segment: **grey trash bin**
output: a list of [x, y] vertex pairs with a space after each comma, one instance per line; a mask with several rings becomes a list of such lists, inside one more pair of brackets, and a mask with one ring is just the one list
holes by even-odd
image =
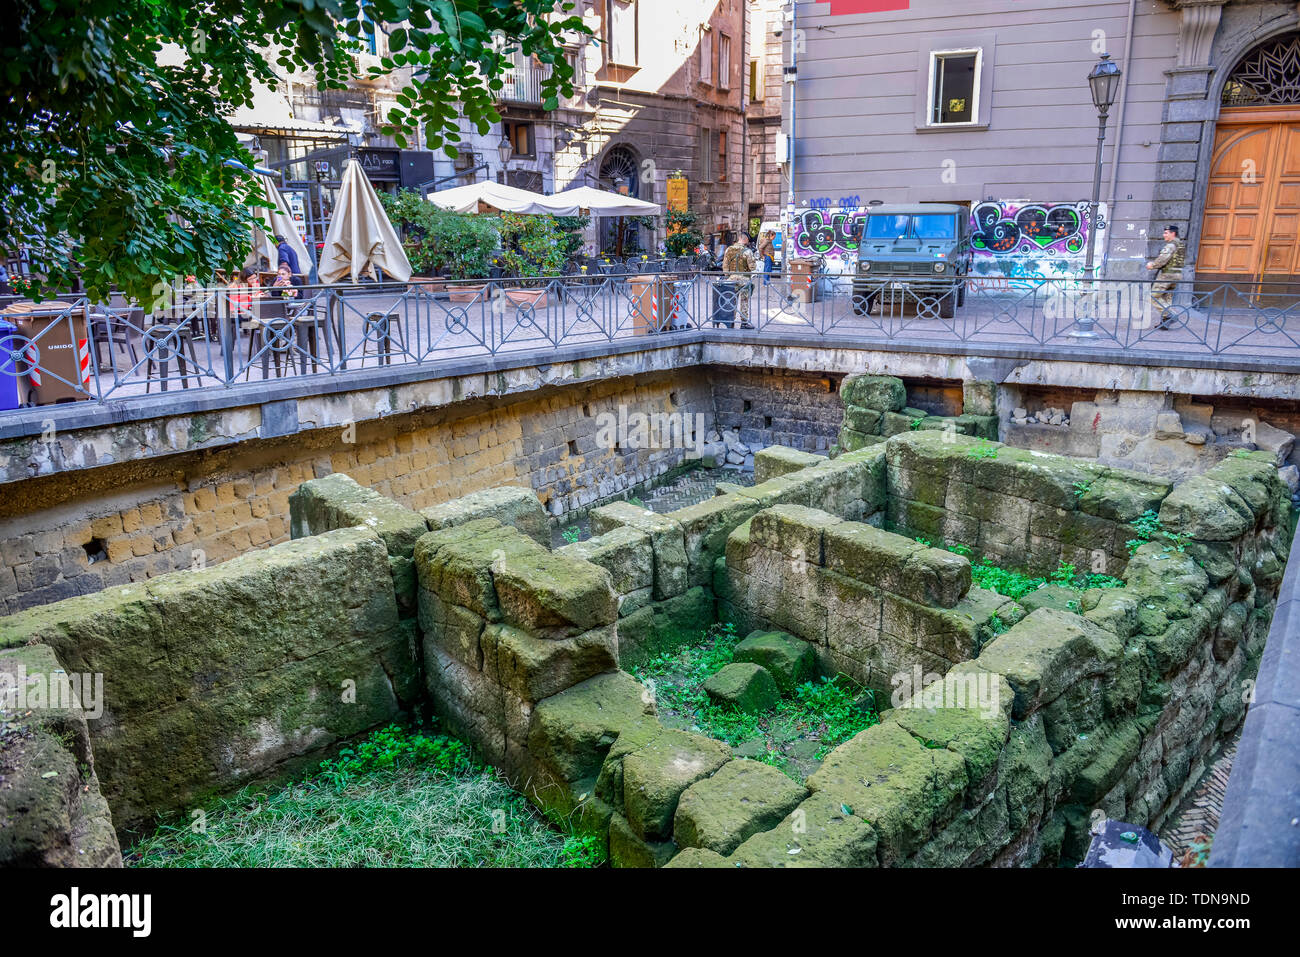
[[727, 280], [719, 280], [714, 283], [711, 320], [715, 327], [723, 326], [734, 327], [739, 283]]

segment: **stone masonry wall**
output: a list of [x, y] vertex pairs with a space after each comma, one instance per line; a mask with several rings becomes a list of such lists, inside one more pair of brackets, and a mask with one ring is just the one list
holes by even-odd
[[189, 808], [211, 793], [321, 755], [329, 746], [394, 718], [414, 704], [420, 692], [413, 626], [400, 620], [384, 541], [368, 528], [347, 528], [257, 551], [205, 570], [179, 572], [26, 611], [0, 620], [0, 649], [47, 645], [69, 673], [103, 675], [103, 715], [88, 724], [95, 766], [119, 832], [164, 812]]
[[[952, 666], [943, 680], [905, 696], [873, 726], [834, 750], [806, 783], [810, 794], [774, 828], [752, 829], [741, 843], [688, 841], [670, 865], [699, 867], [1056, 865], [1080, 860], [1088, 847], [1090, 827], [1102, 816], [1157, 828], [1199, 776], [1206, 754], [1241, 722], [1274, 608], [1276, 591], [1289, 552], [1286, 495], [1270, 454], [1227, 460], [1203, 476], [1177, 485], [1159, 507], [1166, 538], [1139, 547], [1124, 572], [1124, 588], [1085, 590], [1079, 613], [1041, 606], [985, 646], [976, 658]], [[787, 509], [756, 515], [754, 523], [790, 542], [843, 527], [820, 517]]]
[[740, 635], [757, 630], [787, 632], [812, 644], [823, 675], [845, 674], [888, 698], [894, 676], [920, 666], [925, 673], [944, 674], [955, 664], [977, 656], [980, 647], [993, 637], [993, 617], [1008, 625], [1024, 615], [1015, 601], [972, 585], [968, 559], [858, 522], [847, 522], [817, 509], [784, 505], [761, 511], [729, 536], [725, 566], [726, 591], [719, 595], [719, 616], [736, 624]]
[[1167, 480], [1036, 451], [1028, 451], [945, 432], [919, 431], [901, 434], [888, 442], [886, 455], [889, 495], [886, 524], [909, 536], [921, 536], [935, 543], [960, 543], [1008, 568], [1037, 569], [1039, 574], [1050, 574], [1062, 560], [1080, 570], [1119, 576], [1128, 560], [1127, 541], [1135, 537], [1130, 523], [1149, 510], [1158, 510], [1173, 485]]
[[[534, 489], [551, 516], [588, 508], [657, 479], [682, 464], [691, 453], [680, 448], [607, 448], [598, 441], [599, 416], [627, 413], [702, 415], [709, 429], [720, 415], [730, 424], [788, 444], [824, 449], [838, 428], [838, 403], [824, 375], [763, 373], [733, 368], [696, 367], [561, 387], [507, 399], [467, 399], [437, 412], [404, 413], [346, 428], [317, 429], [281, 439], [251, 440], [220, 451], [201, 451], [41, 477], [6, 485], [0, 506], [0, 612], [7, 613], [115, 586], [142, 582], [167, 572], [223, 562], [245, 552], [290, 539], [288, 496], [304, 482], [339, 471], [406, 508], [421, 510], [478, 490], [513, 484]], [[195, 416], [190, 429], [202, 433], [204, 416]]]

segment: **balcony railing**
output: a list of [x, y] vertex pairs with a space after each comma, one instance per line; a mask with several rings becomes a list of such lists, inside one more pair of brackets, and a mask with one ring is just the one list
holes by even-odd
[[1059, 353], [1088, 361], [1116, 358], [1159, 363], [1267, 362], [1276, 369], [1300, 371], [1300, 297], [1291, 287], [1180, 282], [1162, 319], [1150, 281], [1088, 283], [1072, 279], [1015, 280], [1014, 285], [971, 276], [956, 285], [829, 275], [725, 277], [699, 268], [695, 260], [628, 260], [574, 264], [562, 276], [300, 287], [286, 300], [278, 289], [186, 287], [159, 308], [119, 300], [101, 306], [75, 294], [44, 303], [14, 303], [0, 313], [0, 427], [18, 417], [40, 421], [51, 403], [129, 399], [172, 390], [218, 390], [290, 376], [349, 376], [377, 366], [432, 366], [442, 361], [516, 354], [549, 356], [562, 347], [708, 332], [871, 348], [884, 343], [932, 352], [986, 348], [1021, 355]]
[[504, 85], [500, 95], [502, 102], [536, 105], [542, 104], [541, 85], [547, 74], [548, 70], [534, 63], [531, 59], [517, 56], [513, 65], [500, 75]]

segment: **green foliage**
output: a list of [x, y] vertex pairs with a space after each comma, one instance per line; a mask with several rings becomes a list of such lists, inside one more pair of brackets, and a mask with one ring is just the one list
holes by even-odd
[[1089, 589], [1094, 588], [1121, 588], [1125, 587], [1125, 582], [1121, 579], [1108, 575], [1097, 573], [1091, 573], [1086, 576], [1084, 587]]
[[911, 421], [909, 425], [909, 429], [914, 431], [919, 430], [924, 421], [924, 418], [916, 418]]
[[1189, 540], [1186, 536], [1180, 533], [1172, 533], [1165, 530], [1157, 512], [1149, 509], [1131, 523], [1136, 533], [1136, 537], [1125, 542], [1131, 555], [1143, 545], [1155, 540], [1163, 538], [1167, 543], [1161, 550], [1166, 553], [1174, 551], [1183, 552]]
[[1072, 483], [1073, 493], [1077, 498], [1081, 498], [1091, 489], [1091, 482], [1076, 481]]
[[917, 536], [913, 539], [917, 542], [927, 547], [931, 547], [932, 543], [929, 539], [922, 536]]
[[948, 550], [960, 556], [969, 558], [973, 553], [973, 548], [962, 543], [956, 543], [948, 547]]
[[[805, 738], [820, 741], [816, 761], [829, 750], [879, 721], [872, 697], [845, 675], [803, 683], [789, 696], [783, 697], [771, 712], [751, 714], [713, 704], [703, 689], [703, 682], [734, 659], [734, 650], [739, 639], [732, 624], [716, 625], [698, 641], [679, 652], [661, 654], [632, 672], [642, 682], [653, 682], [660, 713], [686, 716], [700, 732], [735, 746], [760, 738], [764, 748], [755, 757], [798, 779], [799, 775], [787, 746], [794, 740]], [[873, 702], [868, 706], [862, 705], [864, 698]]]
[[998, 453], [998, 448], [986, 439], [980, 438], [975, 446], [968, 450], [967, 456], [975, 459], [990, 458], [996, 458]]
[[1068, 586], [1073, 584], [1076, 578], [1076, 565], [1065, 563], [1063, 560], [1058, 563], [1058, 567], [1049, 577], [1050, 583]]
[[563, 529], [561, 535], [567, 544], [573, 544], [578, 542], [581, 538], [581, 529], [576, 525]]
[[[543, 66], [542, 109], [553, 110], [573, 91], [573, 68], [566, 57], [566, 36], [591, 33], [571, 0], [323, 0], [211, 0], [202, 4], [123, 0], [112, 4], [48, 0], [18, 0], [9, 11], [3, 70], [10, 94], [0, 98], [0, 129], [7, 161], [0, 165], [0, 249], [9, 257], [25, 244], [35, 273], [44, 279], [37, 296], [68, 288], [78, 275], [91, 295], [103, 299], [114, 286], [150, 304], [179, 276], [210, 280], [214, 271], [240, 265], [251, 247], [249, 204], [255, 177], [224, 165], [228, 159], [251, 165], [254, 160], [222, 117], [238, 106], [252, 106], [255, 84], [276, 85], [278, 74], [317, 89], [345, 89], [360, 71], [356, 55], [375, 30], [388, 30], [388, 53], [365, 72], [371, 79], [405, 71], [383, 131], [404, 149], [422, 128], [430, 147], [454, 155], [462, 116], [482, 135], [498, 121], [502, 76], [516, 52], [536, 58]], [[185, 60], [159, 56], [166, 41], [181, 45]]]
[[698, 217], [690, 211], [669, 209], [665, 218], [667, 230], [665, 245], [668, 255], [675, 257], [690, 256], [703, 241], [704, 237], [698, 226]]
[[402, 190], [395, 194], [380, 193], [380, 199], [391, 221], [404, 235], [403, 245], [417, 275], [441, 275], [455, 279], [483, 278], [488, 275], [492, 254], [499, 247], [501, 222], [496, 217], [479, 214], [462, 214], [442, 209], [423, 199], [414, 190]]
[[1018, 571], [1007, 570], [993, 564], [986, 559], [972, 565], [972, 584], [998, 593], [1013, 599], [1018, 599], [1042, 586], [1047, 580], [1043, 577], [1030, 576]]
[[444, 735], [390, 725], [321, 764], [321, 772], [282, 787], [251, 786], [207, 806], [199, 830], [190, 818], [161, 825], [126, 854], [128, 865], [152, 867], [591, 867], [604, 861], [597, 841], [576, 835], [564, 820], [553, 828], [495, 771], [480, 764], [463, 743]]
[[567, 258], [561, 243], [563, 234], [554, 217], [547, 215], [525, 215], [506, 213], [500, 216], [502, 250], [497, 257], [507, 276], [534, 277], [559, 275]]
[[559, 240], [566, 261], [572, 259], [580, 254], [583, 243], [583, 232], [590, 223], [590, 216], [556, 216], [554, 221], [561, 232]]

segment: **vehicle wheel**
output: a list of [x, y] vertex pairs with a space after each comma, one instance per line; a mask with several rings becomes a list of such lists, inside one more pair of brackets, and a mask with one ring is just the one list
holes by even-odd
[[851, 296], [851, 307], [854, 314], [860, 316], [869, 314], [871, 303], [870, 298], [861, 294], [855, 290]]
[[955, 287], [938, 297], [938, 314], [940, 318], [947, 319], [954, 318], [956, 312], [958, 292]]

